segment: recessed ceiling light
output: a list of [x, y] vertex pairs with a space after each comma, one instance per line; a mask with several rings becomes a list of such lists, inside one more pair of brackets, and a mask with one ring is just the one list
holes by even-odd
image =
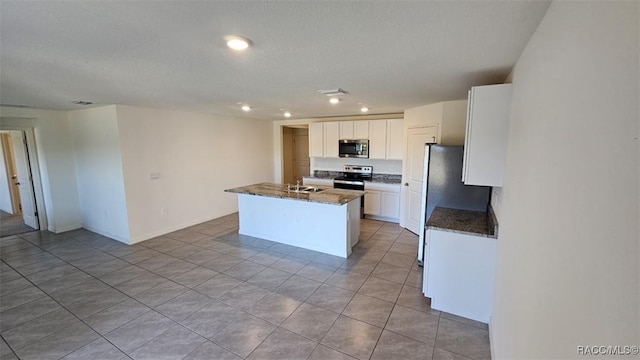
[[331, 104], [338, 104], [340, 101], [340, 99], [333, 97], [335, 98], [332, 98], [329, 100]]
[[359, 110], [361, 110], [361, 112], [366, 113], [364, 112], [368, 112], [369, 109], [367, 107], [363, 107]]
[[226, 35], [228, 36], [224, 36], [224, 40], [225, 40], [228, 47], [234, 50], [239, 50], [239, 51], [247, 49], [252, 43], [250, 39], [239, 36], [233, 35]]
[[291, 113], [287, 111], [288, 112], [284, 112], [284, 117], [289, 118], [291, 117]]
[[251, 110], [252, 108], [248, 105], [243, 105], [242, 108], [243, 111], [247, 112]]

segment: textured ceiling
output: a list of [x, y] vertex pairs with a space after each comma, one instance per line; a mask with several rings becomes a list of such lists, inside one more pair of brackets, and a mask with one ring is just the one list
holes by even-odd
[[[390, 113], [438, 101], [464, 99], [469, 86], [503, 82], [550, 4], [546, 1], [398, 2], [297, 1], [293, 2], [241, 1], [185, 1], [157, 2], [153, 1], [53, 2], [1, 1], [0, 6], [0, 100], [1, 104], [24, 105], [46, 109], [82, 109], [71, 101], [86, 100], [99, 104], [124, 104], [185, 110], [271, 120], [282, 118], [283, 108], [298, 118], [359, 114], [360, 103], [369, 107], [372, 113]], [[243, 54], [226, 49], [222, 36], [226, 34], [242, 35], [251, 39], [255, 45]], [[339, 105], [332, 105], [316, 91], [339, 87], [350, 92]], [[254, 107], [250, 113], [242, 112], [238, 103], [246, 103]]]

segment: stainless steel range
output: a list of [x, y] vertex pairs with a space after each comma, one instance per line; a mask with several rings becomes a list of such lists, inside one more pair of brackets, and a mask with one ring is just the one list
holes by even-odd
[[[345, 165], [343, 169], [343, 175], [333, 179], [333, 187], [342, 189], [359, 190], [364, 191], [365, 187], [365, 180], [372, 180], [372, 166]], [[364, 195], [361, 199], [360, 217], [364, 219]]]

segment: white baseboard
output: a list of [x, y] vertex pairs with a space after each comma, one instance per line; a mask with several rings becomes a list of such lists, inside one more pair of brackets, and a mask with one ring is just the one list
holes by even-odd
[[128, 245], [131, 245], [130, 240], [127, 236], [123, 236], [111, 233], [110, 232], [101, 230], [86, 226], [83, 226], [85, 229], [90, 231], [104, 236], [118, 241]]
[[365, 214], [364, 217], [367, 219], [377, 220], [382, 221], [395, 223], [399, 223], [399, 219], [398, 218], [384, 217], [385, 216], [369, 215]]
[[[217, 216], [202, 218], [197, 220], [189, 221], [185, 223], [178, 225], [165, 228], [142, 235], [135, 236], [130, 238], [130, 245], [131, 245], [150, 239], [170, 233], [176, 231], [199, 224], [205, 222], [229, 215], [229, 214], [225, 215]], [[234, 213], [235, 211], [231, 213], [230, 214]]]
[[82, 224], [75, 224], [73, 225], [69, 225], [62, 227], [56, 227], [50, 226], [48, 227], [48, 231], [52, 232], [57, 234], [69, 231], [78, 229], [83, 228]]
[[492, 317], [490, 316], [488, 324], [489, 330], [490, 351], [491, 359], [495, 359], [495, 355], [494, 342], [492, 327]]

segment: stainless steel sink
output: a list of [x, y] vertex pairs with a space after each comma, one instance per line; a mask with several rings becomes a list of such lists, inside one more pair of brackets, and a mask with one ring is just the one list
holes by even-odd
[[289, 191], [288, 189], [289, 192], [298, 193], [317, 193], [323, 191], [327, 189], [321, 189], [317, 187], [313, 186], [303, 186], [296, 190], [293, 186]]

